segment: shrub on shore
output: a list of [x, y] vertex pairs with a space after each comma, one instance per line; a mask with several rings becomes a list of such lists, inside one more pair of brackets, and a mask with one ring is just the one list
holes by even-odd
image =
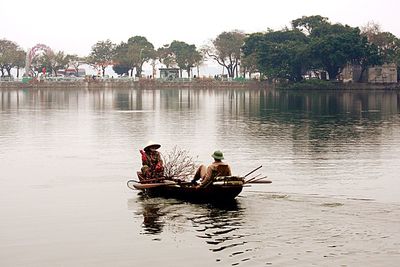
[[310, 79], [308, 80], [304, 80], [300, 82], [292, 83], [281, 84], [277, 87], [280, 89], [301, 90], [306, 90], [304, 89], [313, 90], [322, 90], [333, 89], [337, 88], [337, 84], [335, 82], [317, 79]]

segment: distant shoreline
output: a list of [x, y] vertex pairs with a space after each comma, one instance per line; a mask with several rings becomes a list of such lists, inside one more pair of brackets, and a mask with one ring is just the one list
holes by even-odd
[[201, 89], [224, 88], [230, 88], [234, 89], [245, 88], [262, 88], [275, 86], [267, 82], [262, 82], [253, 80], [237, 81], [220, 81], [212, 79], [194, 79], [190, 81], [166, 81], [150, 79], [134, 80], [106, 79], [107, 80], [98, 79], [100, 80], [54, 81], [48, 81], [24, 83], [18, 81], [4, 82], [0, 82], [0, 90], [5, 89], [26, 89], [30, 88], [37, 89], [52, 89], [50, 88], [59, 89], [161, 89], [176, 88]]
[[179, 89], [212, 89], [216, 88], [223, 89], [252, 89], [275, 88], [282, 90], [364, 90], [400, 90], [400, 83], [386, 84], [360, 83], [327, 83], [323, 86], [305, 83], [283, 84], [274, 84], [269, 82], [263, 81], [248, 80], [242, 81], [220, 81], [211, 79], [203, 80], [202, 79], [189, 81], [168, 81], [144, 79], [142, 80], [130, 80], [109, 79], [105, 80], [97, 80], [89, 81], [85, 80], [71, 81], [46, 81], [31, 83], [23, 83], [19, 81], [0, 82], [0, 90], [21, 89], [166, 89], [170, 88]]

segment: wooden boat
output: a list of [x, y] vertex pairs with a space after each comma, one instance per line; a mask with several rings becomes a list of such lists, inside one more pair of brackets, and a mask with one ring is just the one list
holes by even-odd
[[215, 203], [228, 202], [234, 200], [241, 192], [245, 184], [254, 183], [272, 183], [268, 180], [265, 180], [266, 176], [262, 177], [255, 176], [246, 180], [245, 178], [263, 166], [260, 166], [249, 173], [242, 177], [238, 176], [232, 176], [222, 175], [228, 173], [226, 165], [219, 165], [217, 171], [217, 176], [212, 179], [208, 184], [197, 185], [190, 182], [185, 182], [178, 179], [167, 179], [163, 177], [159, 178], [149, 179], [144, 178], [141, 174], [141, 172], [136, 172], [140, 181], [130, 180], [127, 183], [129, 188], [143, 191], [146, 194], [150, 196], [158, 196], [170, 198], [176, 198], [196, 202], [204, 202]]
[[198, 186], [190, 182], [182, 182], [178, 180], [155, 179], [147, 180], [141, 178], [140, 174], [138, 174], [140, 181], [129, 180], [127, 184], [129, 188], [143, 191], [146, 194], [150, 196], [156, 196], [181, 199], [196, 202], [227, 202], [231, 201], [240, 194], [245, 183], [244, 177], [232, 176], [219, 176], [214, 178], [212, 182], [207, 185]]

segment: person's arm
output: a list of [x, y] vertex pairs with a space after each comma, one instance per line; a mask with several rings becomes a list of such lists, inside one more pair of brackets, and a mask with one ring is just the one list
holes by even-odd
[[207, 169], [206, 174], [202, 180], [200, 185], [197, 187], [203, 187], [209, 184], [210, 180], [212, 179], [213, 167], [211, 164]]
[[145, 152], [146, 151], [140, 150], [142, 162], [142, 165], [148, 165], [148, 158]]
[[230, 167], [228, 164], [228, 174], [229, 172], [228, 176], [232, 176], [232, 172]]
[[206, 174], [204, 180], [207, 180], [211, 179], [213, 172], [213, 165], [209, 165], [211, 166], [208, 166]]
[[162, 168], [163, 166], [163, 161], [161, 156], [159, 154], [159, 164]]
[[155, 168], [155, 169], [159, 171], [162, 171], [164, 167], [163, 168], [163, 163], [161, 155], [157, 150], [156, 155], [157, 162]]

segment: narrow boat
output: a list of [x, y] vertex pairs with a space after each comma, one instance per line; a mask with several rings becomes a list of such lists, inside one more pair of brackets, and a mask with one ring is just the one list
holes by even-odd
[[228, 202], [233, 200], [240, 194], [245, 183], [244, 177], [232, 176], [218, 176], [214, 178], [212, 182], [207, 185], [198, 186], [190, 182], [183, 182], [179, 180], [156, 179], [144, 180], [138, 172], [139, 181], [131, 180], [127, 181], [127, 186], [132, 189], [140, 190], [150, 196], [156, 196], [181, 199], [196, 202]]
[[[251, 183], [259, 183], [268, 184], [272, 181], [264, 179], [268, 176], [259, 177], [260, 174], [248, 179], [245, 178], [259, 169], [263, 166], [260, 166], [243, 176], [224, 176], [220, 175], [215, 177], [207, 184], [203, 184], [199, 185], [177, 179], [168, 179], [164, 177], [156, 178], [144, 178], [141, 174], [141, 172], [136, 172], [140, 181], [130, 180], [127, 182], [127, 186], [132, 189], [139, 190], [149, 196], [155, 196], [181, 199], [194, 202], [219, 203], [232, 201], [240, 194], [244, 186]], [[225, 173], [220, 170], [218, 174]]]

